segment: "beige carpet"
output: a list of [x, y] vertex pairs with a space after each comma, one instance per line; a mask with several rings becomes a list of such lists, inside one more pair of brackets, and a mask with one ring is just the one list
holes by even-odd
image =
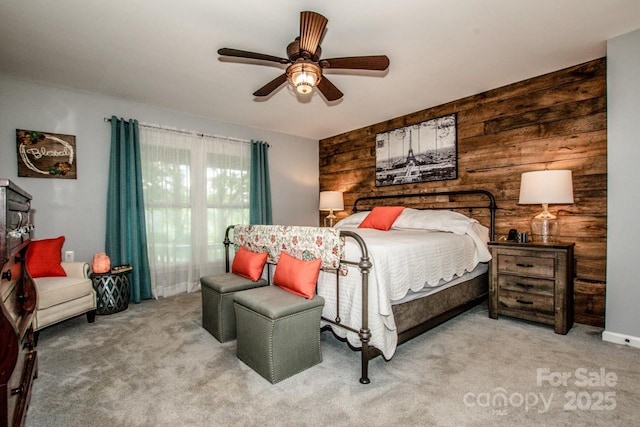
[[554, 334], [552, 328], [506, 318], [489, 320], [485, 306], [480, 306], [403, 345], [389, 363], [379, 358], [370, 363], [371, 385], [359, 385], [359, 353], [353, 352], [329, 332], [322, 333], [323, 363], [273, 386], [235, 358], [235, 342], [221, 344], [201, 328], [200, 292], [130, 306], [127, 311], [108, 316], [98, 316], [94, 324], [88, 324], [83, 316], [41, 331], [39, 346], [39, 378], [35, 381], [26, 426], [215, 426], [219, 425], [374, 426], [534, 426], [636, 426], [640, 417], [640, 350], [601, 341], [599, 328], [577, 325], [565, 336]]

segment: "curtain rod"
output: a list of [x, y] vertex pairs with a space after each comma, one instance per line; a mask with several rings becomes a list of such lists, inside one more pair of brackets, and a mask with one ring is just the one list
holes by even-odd
[[[203, 137], [224, 139], [244, 143], [251, 143], [251, 140], [237, 138], [224, 136], [212, 135], [194, 131], [183, 130], [174, 128], [140, 122], [139, 121], [139, 126], [155, 129], [163, 130], [178, 133], [191, 135]], [[104, 117], [104, 122], [111, 122], [111, 118]], [[266, 147], [271, 147], [268, 143]]]

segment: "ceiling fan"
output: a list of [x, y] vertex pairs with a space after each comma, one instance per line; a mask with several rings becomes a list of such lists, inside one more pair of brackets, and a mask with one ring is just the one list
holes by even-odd
[[325, 30], [328, 20], [323, 16], [317, 13], [309, 11], [302, 11], [300, 21], [300, 35], [286, 47], [288, 59], [275, 56], [228, 48], [220, 48], [217, 53], [222, 56], [244, 58], [275, 62], [285, 65], [289, 64], [285, 72], [253, 93], [257, 97], [267, 96], [287, 81], [301, 94], [309, 94], [315, 86], [329, 102], [340, 99], [344, 94], [323, 75], [323, 69], [343, 69], [385, 71], [389, 65], [389, 58], [385, 55], [346, 57], [326, 59], [320, 59], [321, 53], [321, 48], [319, 44]]

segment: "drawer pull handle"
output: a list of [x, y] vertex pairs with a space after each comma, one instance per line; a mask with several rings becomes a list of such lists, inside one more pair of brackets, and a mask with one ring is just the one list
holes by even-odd
[[6, 280], [11, 281], [12, 276], [12, 272], [11, 270], [7, 270], [7, 271], [2, 272], [2, 277], [1, 275], [2, 280]]
[[24, 386], [22, 385], [21, 385], [19, 387], [11, 389], [11, 395], [13, 396], [17, 395], [22, 394], [24, 390]]
[[524, 288], [529, 289], [534, 287], [534, 285], [522, 283], [516, 282], [516, 285]]
[[526, 268], [531, 268], [535, 266], [533, 264], [517, 263], [516, 262], [516, 266]]
[[531, 301], [527, 301], [519, 299], [516, 299], [517, 302], [521, 304], [533, 305], [534, 303]]

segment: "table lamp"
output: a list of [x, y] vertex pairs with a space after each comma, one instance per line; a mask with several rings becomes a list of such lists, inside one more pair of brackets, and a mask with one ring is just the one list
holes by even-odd
[[319, 210], [322, 211], [330, 211], [329, 215], [324, 219], [324, 225], [329, 227], [333, 227], [336, 217], [333, 212], [336, 210], [344, 210], [343, 193], [339, 191], [320, 191]]
[[531, 224], [531, 233], [534, 241], [549, 242], [556, 241], [559, 233], [559, 224], [556, 216], [551, 214], [548, 210], [548, 204], [572, 204], [574, 201], [573, 197], [572, 174], [571, 170], [545, 170], [541, 171], [526, 172], [522, 174], [519, 200], [519, 204], [542, 204], [543, 211], [532, 219]]

